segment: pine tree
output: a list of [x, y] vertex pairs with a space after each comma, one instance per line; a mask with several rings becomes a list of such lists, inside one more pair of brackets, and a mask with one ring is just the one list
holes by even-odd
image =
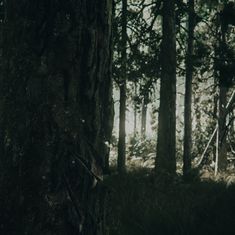
[[186, 178], [187, 176], [188, 171], [189, 172], [191, 168], [192, 150], [192, 119], [191, 115], [192, 97], [192, 90], [193, 68], [193, 49], [194, 35], [195, 19], [194, 4], [194, 0], [189, 0], [188, 3], [189, 8], [188, 25], [188, 36], [187, 45], [186, 66], [186, 71], [185, 92], [185, 99], [184, 106], [185, 104], [184, 119], [184, 139], [183, 166], [183, 173]]
[[165, 171], [171, 174], [176, 172], [176, 159], [175, 155], [176, 147], [176, 85], [176, 46], [175, 23], [175, 1], [163, 0], [163, 20], [162, 26], [163, 36], [161, 48], [161, 58], [162, 62], [161, 67], [160, 104], [159, 113], [158, 136], [157, 148], [156, 167], [156, 171], [161, 170]]

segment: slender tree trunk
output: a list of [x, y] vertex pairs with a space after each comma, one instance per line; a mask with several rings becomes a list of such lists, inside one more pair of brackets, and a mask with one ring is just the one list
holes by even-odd
[[230, 118], [231, 122], [230, 127], [231, 136], [232, 134], [232, 137], [235, 130], [235, 124], [234, 126], [235, 118], [234, 111], [231, 111]]
[[126, 50], [127, 44], [127, 0], [122, 0], [122, 52], [121, 50], [122, 63], [121, 67], [122, 71], [122, 77], [120, 83], [120, 102], [119, 131], [118, 152], [118, 172], [121, 173], [125, 172], [126, 168], [126, 142], [125, 144], [126, 136], [126, 127], [125, 123], [126, 115], [126, 68], [127, 54]]
[[[136, 100], [134, 100], [134, 130], [133, 131], [135, 137], [137, 133], [137, 107]], [[135, 99], [137, 96], [137, 84], [135, 81], [134, 86]]]
[[184, 113], [184, 141], [183, 162], [183, 173], [185, 177], [187, 177], [187, 173], [191, 170], [192, 148], [192, 120], [191, 116], [192, 96], [192, 91], [193, 69], [193, 59], [192, 61], [193, 53], [194, 31], [194, 0], [189, 0], [188, 3], [189, 8], [188, 27], [188, 45], [186, 59], [186, 71], [185, 92], [185, 99], [184, 104], [185, 108]]
[[226, 133], [226, 116], [227, 92], [228, 88], [222, 85], [222, 86], [219, 87], [219, 108], [218, 127], [218, 170], [226, 170], [227, 164], [227, 143], [226, 138], [227, 140]]
[[147, 113], [147, 105], [146, 98], [145, 96], [142, 103], [142, 107], [141, 120], [141, 137], [144, 138], [146, 137], [146, 129]]
[[194, 118], [195, 124], [195, 135], [197, 136], [197, 140], [199, 144], [197, 145], [196, 150], [198, 152], [201, 154], [202, 154], [204, 149], [203, 148], [203, 142], [202, 133], [203, 133], [202, 129], [202, 125], [200, 103], [201, 102], [200, 97], [198, 84], [194, 83], [193, 86], [193, 91], [194, 89], [193, 96], [193, 104], [194, 112], [195, 114], [193, 118]]
[[[215, 94], [213, 101], [214, 101], [213, 104], [214, 105], [213, 112], [213, 119], [215, 120], [217, 120], [218, 116], [218, 95], [216, 91], [214, 92]], [[216, 147], [217, 149], [216, 144], [216, 138], [214, 138], [213, 145], [213, 161], [216, 162]], [[217, 125], [217, 121], [216, 121], [215, 126]]]
[[[227, 150], [226, 121], [227, 114], [226, 110], [227, 100], [228, 85], [226, 81], [228, 80], [228, 74], [223, 71], [225, 70], [221, 69], [219, 71], [219, 94], [218, 117], [218, 123], [217, 144], [217, 157], [216, 168], [220, 171], [226, 170], [227, 166]], [[227, 49], [228, 51], [226, 40], [225, 33], [222, 32], [222, 37], [220, 41], [219, 42], [219, 54], [221, 62], [221, 67], [225, 67], [225, 60]], [[215, 174], [217, 170], [215, 169]]]
[[176, 46], [175, 23], [175, 1], [171, 0], [163, 0], [163, 37], [161, 49], [161, 58], [162, 62], [161, 67], [161, 75], [160, 98], [159, 118], [158, 131], [157, 153], [156, 162], [156, 171], [161, 170], [165, 171], [169, 173], [175, 173], [176, 169], [176, 158], [175, 154], [176, 150]]

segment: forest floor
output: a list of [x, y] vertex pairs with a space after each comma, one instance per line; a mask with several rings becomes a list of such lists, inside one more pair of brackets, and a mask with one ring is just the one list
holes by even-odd
[[108, 227], [110, 235], [203, 235], [229, 235], [235, 234], [235, 183], [235, 176], [230, 174], [221, 174], [216, 177], [213, 176], [213, 172], [206, 171], [199, 175], [195, 175], [191, 182], [187, 183], [182, 180], [182, 176], [179, 174], [173, 177], [165, 174], [159, 175], [154, 175], [152, 168], [135, 167], [131, 166], [126, 174], [121, 176], [114, 173], [105, 177], [105, 183], [110, 190], [110, 203], [108, 215]]

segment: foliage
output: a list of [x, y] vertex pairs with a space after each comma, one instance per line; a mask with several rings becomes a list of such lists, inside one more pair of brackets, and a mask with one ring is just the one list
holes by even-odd
[[[137, 1], [128, 1], [128, 5], [127, 20], [128, 18], [127, 29], [128, 42], [127, 53], [127, 81], [134, 83], [137, 88], [137, 96], [133, 90], [128, 90], [130, 99], [134, 106], [139, 110], [144, 99], [147, 104], [151, 102], [152, 95], [154, 91], [154, 85], [159, 76], [160, 70], [160, 51], [161, 35], [159, 28], [155, 28], [159, 5], [160, 1], [155, 2], [157, 3], [148, 4], [147, 1]], [[122, 77], [121, 64], [122, 59], [120, 54], [121, 46], [121, 7], [120, 2], [116, 2], [116, 6], [114, 22], [114, 42], [113, 77], [116, 82], [118, 86]], [[151, 11], [156, 10], [156, 15]]]
[[156, 148], [156, 144], [155, 140], [149, 138], [145, 138], [138, 136], [140, 135], [136, 135], [131, 137], [130, 136], [128, 147], [128, 156], [129, 154], [130, 158], [135, 157], [141, 157], [144, 159], [148, 159], [148, 157], [155, 153]]

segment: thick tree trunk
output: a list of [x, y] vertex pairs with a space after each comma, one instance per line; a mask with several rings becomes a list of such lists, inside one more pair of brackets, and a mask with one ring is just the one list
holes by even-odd
[[176, 46], [175, 23], [175, 1], [163, 0], [163, 36], [161, 52], [162, 65], [161, 66], [161, 76], [160, 99], [159, 119], [158, 130], [157, 157], [156, 158], [156, 171], [161, 170], [165, 171], [169, 173], [175, 173], [176, 169], [176, 159], [175, 155], [176, 147], [176, 85]]
[[[114, 109], [112, 95], [112, 87], [111, 78], [110, 81], [105, 82], [104, 87], [108, 90], [105, 90], [109, 92], [106, 93], [106, 92], [103, 93], [103, 104], [104, 102], [102, 117], [102, 122], [103, 132], [101, 136], [105, 143], [105, 145], [101, 145], [100, 148], [103, 147], [105, 148], [101, 151], [104, 157], [103, 169], [105, 175], [110, 173], [109, 161], [110, 149], [110, 143], [112, 136], [113, 125]], [[106, 78], [110, 78], [110, 74], [107, 74]], [[106, 80], [105, 78], [104, 81]]]
[[184, 142], [183, 163], [183, 174], [186, 178], [188, 173], [191, 169], [192, 149], [192, 120], [191, 116], [192, 96], [192, 90], [193, 68], [193, 63], [192, 59], [193, 55], [194, 30], [194, 0], [189, 0], [188, 3], [189, 8], [188, 27], [188, 45], [186, 59], [186, 71], [185, 92], [185, 99], [184, 104], [185, 108], [184, 113]]
[[[114, 112], [113, 91], [113, 86], [111, 76], [112, 78], [112, 64], [111, 62], [108, 70], [107, 68], [107, 75], [103, 78], [105, 78], [103, 84], [103, 96], [102, 93], [103, 99], [103, 109], [102, 124], [104, 132], [103, 131], [103, 136], [105, 140], [104, 158], [104, 173], [109, 175], [110, 171], [109, 164], [110, 146], [110, 142], [112, 137], [112, 133], [114, 120]], [[109, 53], [111, 57], [111, 58], [108, 59], [111, 61], [113, 57], [113, 44], [112, 39], [113, 37], [111, 35], [110, 40]], [[114, 16], [115, 8], [113, 4], [112, 9], [112, 22]]]
[[125, 123], [126, 119], [126, 69], [127, 55], [126, 51], [127, 43], [127, 0], [122, 0], [122, 52], [121, 50], [122, 63], [121, 67], [122, 71], [122, 77], [120, 83], [120, 98], [119, 127], [119, 131], [118, 152], [118, 159], [117, 163], [118, 168], [118, 172], [121, 173], [125, 172], [126, 168], [126, 142], [125, 144], [126, 136], [126, 127]]
[[111, 81], [110, 74], [111, 52], [111, 24], [112, 0], [97, 1], [91, 0], [81, 1], [27, 1], [21, 2], [8, 0], [7, 17], [4, 29], [5, 50], [3, 55], [4, 61], [0, 79], [0, 96], [1, 117], [5, 122], [4, 143], [4, 153], [1, 157], [4, 167], [0, 179], [1, 190], [0, 195], [1, 225], [0, 230], [1, 234], [31, 234], [62, 234], [105, 235], [105, 214], [106, 190], [102, 183], [103, 170], [106, 150], [105, 141], [109, 141], [112, 124], [112, 116]]

